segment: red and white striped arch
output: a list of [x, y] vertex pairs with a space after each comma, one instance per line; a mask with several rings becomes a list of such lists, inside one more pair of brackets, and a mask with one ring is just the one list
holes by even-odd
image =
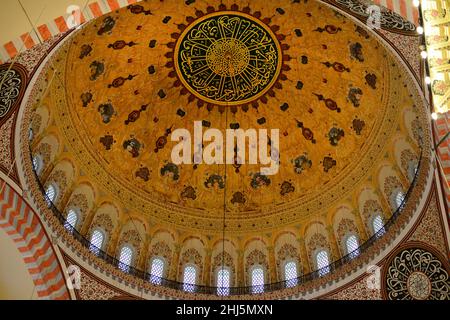
[[18, 193], [7, 184], [0, 179], [0, 186], [4, 187], [0, 194], [0, 226], [11, 238], [15, 243], [23, 258], [25, 264], [31, 276], [36, 287], [36, 292], [39, 299], [65, 300], [70, 298], [66, 285], [64, 274], [52, 246], [51, 242], [38, 218], [32, 210]]
[[398, 14], [405, 18], [407, 20], [412, 22], [417, 25], [418, 23], [418, 19], [419, 15], [418, 8], [413, 6], [413, 0], [372, 0], [376, 4], [385, 7]]
[[[23, 51], [31, 48], [39, 43], [39, 37], [43, 42], [54, 36], [69, 30], [67, 22], [67, 16], [60, 16], [47, 23], [37, 27], [38, 36], [33, 32], [23, 34], [20, 37], [9, 42], [0, 47], [0, 64], [6, 62], [16, 56], [21, 50]], [[82, 22], [88, 21], [129, 5], [141, 1], [139, 0], [100, 0], [90, 4], [82, 10], [81, 21]]]

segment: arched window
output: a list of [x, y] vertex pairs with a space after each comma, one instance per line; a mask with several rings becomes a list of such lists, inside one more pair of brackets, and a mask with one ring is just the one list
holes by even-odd
[[396, 211], [403, 203], [403, 201], [405, 197], [404, 193], [400, 190], [398, 189], [393, 192], [392, 193], [390, 197], [390, 204], [393, 211]]
[[403, 192], [399, 190], [399, 192], [398, 190], [395, 196], [395, 200], [396, 208], [397, 209], [402, 205], [405, 198], [405, 196]]
[[195, 266], [191, 265], [187, 265], [184, 269], [183, 274], [183, 290], [189, 292], [194, 292], [195, 290], [196, 283], [197, 277], [197, 269]]
[[42, 163], [42, 159], [39, 155], [35, 155], [32, 160], [33, 168], [33, 169], [37, 174], [41, 174], [40, 173], [42, 169], [43, 164]]
[[217, 282], [216, 284], [217, 288], [217, 292], [219, 296], [225, 296], [229, 295], [230, 288], [230, 282], [231, 278], [229, 269], [221, 267], [217, 272]]
[[286, 282], [286, 286], [288, 287], [292, 287], [296, 285], [297, 285], [298, 278], [297, 265], [294, 261], [289, 261], [285, 263], [284, 268], [284, 277]]
[[378, 215], [375, 215], [372, 221], [372, 226], [374, 235], [380, 236], [384, 234], [385, 232], [385, 230], [383, 220], [380, 214], [376, 214]]
[[123, 246], [120, 252], [119, 261], [119, 269], [120, 269], [124, 272], [129, 272], [133, 257], [133, 250], [128, 246]]
[[319, 271], [319, 275], [322, 276], [328, 274], [330, 271], [329, 266], [329, 262], [328, 253], [324, 250], [320, 250], [316, 255], [316, 260], [317, 268]]
[[103, 232], [99, 230], [94, 230], [91, 237], [90, 242], [90, 251], [97, 255], [98, 255], [103, 246], [105, 238]]
[[265, 277], [263, 268], [261, 266], [257, 266], [251, 270], [251, 277], [252, 293], [254, 294], [263, 293], [264, 289]]
[[346, 247], [346, 253], [350, 255], [351, 258], [353, 258], [359, 255], [360, 253], [359, 248], [359, 244], [358, 239], [355, 235], [351, 235], [346, 239], [345, 243]]
[[55, 185], [53, 184], [51, 184], [47, 187], [46, 192], [46, 200], [49, 207], [54, 203], [57, 197], [57, 189]]
[[413, 181], [416, 174], [418, 170], [418, 164], [414, 161], [410, 161], [408, 164], [408, 178], [411, 183]]
[[154, 284], [160, 285], [162, 283], [162, 279], [164, 275], [165, 261], [161, 258], [157, 257], [152, 259], [150, 271], [150, 281]]
[[76, 226], [78, 219], [78, 215], [76, 211], [72, 209], [70, 209], [66, 218], [65, 228], [69, 231], [72, 232], [76, 227]]

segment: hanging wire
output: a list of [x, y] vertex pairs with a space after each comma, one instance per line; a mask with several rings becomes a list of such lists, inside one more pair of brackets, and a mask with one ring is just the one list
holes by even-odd
[[[46, 6], [43, 7], [41, 12], [36, 22], [36, 23], [33, 24], [29, 15], [22, 3], [21, 0], [17, 0], [28, 21], [32, 28], [31, 32], [32, 31], [33, 31], [38, 39], [39, 43], [42, 44], [42, 41], [40, 36], [36, 29], [36, 26], [46, 8]], [[29, 32], [26, 39], [27, 41], [30, 36], [31, 31], [30, 34]], [[26, 41], [23, 42], [26, 43]]]
[[[228, 151], [226, 147], [222, 146], [223, 154], [225, 158], [224, 165], [224, 182], [225, 188], [224, 186], [223, 207], [223, 218], [222, 241], [222, 259], [221, 274], [222, 274], [220, 286], [221, 288], [218, 290], [224, 290], [224, 286], [223, 282], [224, 280], [223, 274], [225, 267], [225, 244], [226, 222], [226, 214], [227, 206], [226, 204], [228, 183], [227, 178], [227, 168], [228, 164], [226, 162], [227, 157], [226, 152]], [[228, 101], [225, 107], [225, 133], [228, 127], [229, 106]], [[224, 295], [221, 293], [222, 299], [224, 299]], [[230, 70], [231, 68], [230, 64], [229, 66]], [[233, 141], [233, 147], [234, 145], [234, 139]], [[217, 286], [219, 286], [219, 282], [218, 284]]]
[[[26, 16], [32, 28], [27, 34], [27, 36], [23, 42], [22, 46], [20, 47], [19, 52], [15, 55], [10, 64], [3, 78], [1, 79], [0, 84], [0, 90], [3, 86], [4, 82], [6, 79], [9, 71], [11, 70], [18, 59], [20, 54], [22, 51], [26, 43], [30, 37], [31, 31], [35, 31], [35, 27], [37, 24], [42, 15], [45, 10], [46, 6], [43, 7], [39, 15], [37, 20], [34, 24], [32, 23], [26, 10], [23, 6], [20, 0], [18, 0], [22, 10]], [[7, 177], [9, 177], [16, 164], [17, 159], [15, 157], [14, 159], [8, 170]], [[0, 194], [2, 194], [6, 184], [6, 181], [3, 181], [2, 185], [0, 189]], [[45, 89], [48, 90], [48, 87]]]
[[29, 299], [27, 300], [32, 300], [35, 294], [37, 286], [34, 284], [34, 280], [33, 283], [33, 288]]
[[[19, 3], [31, 26], [33, 28], [27, 34], [27, 35], [20, 48], [19, 47], [19, 52], [15, 55], [10, 64], [3, 78], [1, 79], [0, 84], [0, 88], [2, 88], [7, 76], [9, 71], [11, 71], [11, 70], [18, 59], [20, 54], [24, 48], [26, 43], [29, 39], [31, 37], [31, 33], [32, 31], [36, 32], [35, 30], [35, 26], [41, 17], [46, 7], [43, 8], [35, 24], [32, 23], [30, 19], [28, 14], [25, 9], [22, 5], [20, 1], [21, 0], [18, 0]], [[39, 37], [38, 38], [41, 44], [42, 43]]]

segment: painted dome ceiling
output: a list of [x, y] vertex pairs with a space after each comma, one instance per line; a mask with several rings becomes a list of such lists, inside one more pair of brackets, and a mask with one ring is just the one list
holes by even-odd
[[[74, 160], [83, 180], [88, 178], [103, 197], [108, 197], [133, 214], [160, 225], [168, 225], [214, 233], [222, 232], [225, 212], [227, 231], [234, 233], [262, 230], [306, 222], [314, 216], [326, 215], [330, 208], [351, 198], [353, 190], [371, 181], [378, 164], [387, 157], [397, 131], [405, 130], [400, 110], [416, 104], [406, 86], [404, 73], [384, 46], [364, 29], [330, 8], [314, 1], [298, 4], [285, 0], [273, 2], [238, 1], [212, 6], [203, 1], [195, 1], [195, 5], [184, 4], [181, 10], [179, 1], [150, 1], [130, 6], [88, 23], [63, 44], [54, 58], [56, 73], [48, 72], [47, 78], [51, 85], [44, 103], [52, 107], [53, 126], [64, 138], [65, 156]], [[257, 129], [280, 129], [279, 147], [280, 169], [275, 175], [260, 175], [261, 165], [240, 165], [174, 164], [170, 155], [178, 142], [171, 142], [171, 134], [177, 129], [187, 129], [194, 136], [194, 121], [201, 121], [203, 129]], [[269, 138], [268, 150], [275, 151]]]

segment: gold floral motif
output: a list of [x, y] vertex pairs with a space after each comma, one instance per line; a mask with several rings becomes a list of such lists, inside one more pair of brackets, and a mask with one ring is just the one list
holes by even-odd
[[337, 229], [337, 233], [338, 237], [337, 241], [343, 250], [344, 248], [343, 252], [346, 252], [345, 243], [343, 243], [344, 237], [350, 234], [358, 235], [358, 230], [353, 220], [346, 218], [345, 218], [340, 221]]
[[[162, 241], [158, 241], [158, 242], [154, 244], [151, 248], [149, 256], [150, 256], [150, 259], [157, 256], [162, 257], [166, 260], [165, 261], [166, 266], [170, 266], [171, 263], [172, 251], [168, 244], [167, 243]], [[163, 270], [166, 272], [167, 274], [167, 270]]]
[[225, 252], [218, 253], [213, 259], [212, 268], [210, 269], [215, 271], [223, 266], [229, 268], [230, 268], [231, 273], [230, 278], [230, 283], [234, 284], [235, 282], [234, 280], [236, 276], [235, 264], [233, 260], [233, 258], [229, 253], [224, 251]]
[[[277, 255], [277, 259], [276, 263], [277, 265], [278, 275], [283, 275], [284, 273], [282, 269], [282, 263], [286, 262], [289, 259], [293, 260], [297, 265], [297, 266], [301, 265], [300, 257], [298, 251], [292, 244], [286, 243], [278, 250]], [[299, 276], [301, 272], [301, 268], [296, 268]], [[285, 279], [283, 279], [284, 278], [280, 276], [280, 281]]]
[[386, 196], [391, 197], [391, 196], [395, 191], [403, 189], [400, 181], [399, 181], [397, 177], [393, 176], [390, 176], [386, 178], [384, 184], [384, 191]]
[[267, 279], [268, 276], [269, 268], [267, 257], [261, 250], [255, 249], [249, 253], [247, 257], [245, 266], [247, 283], [249, 285], [251, 285], [250, 273], [251, 267], [255, 266], [256, 265], [263, 267], [264, 273]]
[[183, 253], [180, 260], [179, 267], [179, 279], [182, 279], [185, 265], [190, 263], [196, 265], [198, 268], [198, 276], [197, 274], [198, 279], [202, 279], [203, 263], [203, 259], [201, 254], [196, 249], [192, 248], [190, 248], [183, 252]]
[[[132, 245], [132, 246], [135, 251], [135, 256], [139, 256], [141, 247], [141, 238], [137, 230], [129, 230], [124, 232], [123, 232], [120, 239], [118, 247], [118, 250], [121, 250], [123, 245]], [[117, 256], [120, 256], [120, 252], [117, 252]]]
[[311, 237], [308, 243], [308, 256], [310, 260], [311, 264], [311, 265], [316, 266], [316, 263], [314, 255], [314, 253], [315, 255], [317, 250], [322, 249], [327, 251], [330, 262], [332, 259], [330, 247], [327, 239], [324, 235], [319, 233], [314, 233]]
[[104, 214], [97, 215], [94, 219], [93, 223], [91, 224], [90, 229], [89, 235], [91, 235], [93, 231], [97, 228], [101, 228], [105, 232], [107, 237], [111, 235], [114, 228], [114, 225], [110, 216], [106, 214], [102, 213]]

